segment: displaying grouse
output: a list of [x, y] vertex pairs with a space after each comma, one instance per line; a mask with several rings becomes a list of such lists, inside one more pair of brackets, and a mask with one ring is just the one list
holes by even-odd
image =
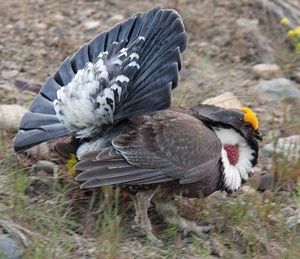
[[[158, 210], [164, 211], [162, 204], [176, 195], [188, 197], [207, 196], [218, 190], [235, 191], [251, 176], [251, 169], [257, 164], [258, 150], [257, 139], [261, 139], [258, 119], [251, 109], [244, 107], [240, 110], [233, 110], [207, 105], [200, 105], [191, 109], [170, 108], [171, 100], [171, 90], [177, 86], [179, 78], [178, 72], [181, 68], [181, 54], [187, 46], [187, 37], [181, 17], [176, 11], [157, 7], [147, 12], [137, 14], [107, 31], [101, 33], [88, 43], [83, 45], [71, 58], [67, 57], [54, 74], [48, 78], [21, 121], [19, 130], [14, 140], [14, 149], [19, 152], [45, 141], [68, 136], [73, 137], [70, 143], [58, 143], [57, 148], [59, 153], [74, 149], [78, 159], [76, 180], [82, 183], [80, 188], [93, 188], [109, 185], [116, 185], [126, 189], [134, 195], [136, 211], [136, 222], [145, 229], [149, 240], [158, 241], [152, 233], [151, 225], [147, 212], [153, 197]], [[199, 226], [180, 217], [179, 223], [182, 228], [187, 226], [190, 231], [198, 232]]]

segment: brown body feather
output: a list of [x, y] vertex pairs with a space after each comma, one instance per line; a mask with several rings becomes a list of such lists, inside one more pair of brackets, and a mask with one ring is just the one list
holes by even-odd
[[81, 172], [75, 179], [83, 183], [81, 188], [91, 188], [108, 185], [132, 186], [135, 190], [160, 187], [165, 191], [183, 195], [188, 197], [201, 196], [206, 196], [221, 188], [221, 169], [220, 165], [221, 143], [213, 131], [199, 120], [186, 112], [182, 111], [169, 109], [169, 110], [155, 112], [136, 117], [113, 127], [102, 136], [103, 144], [96, 152], [85, 154], [80, 162], [76, 165], [76, 169]]

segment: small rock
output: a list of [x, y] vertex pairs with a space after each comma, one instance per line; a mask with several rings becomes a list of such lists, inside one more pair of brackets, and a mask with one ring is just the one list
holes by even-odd
[[219, 47], [223, 47], [230, 43], [232, 40], [230, 33], [229, 32], [227, 28], [226, 30], [226, 27], [220, 30], [223, 32], [221, 33], [213, 39], [212, 43], [215, 45], [217, 45]]
[[47, 29], [47, 24], [43, 23], [36, 23], [35, 26], [35, 28], [39, 30], [44, 31]]
[[295, 83], [290, 80], [283, 78], [277, 78], [279, 79], [265, 80], [260, 80], [260, 81], [254, 88], [254, 89], [258, 94], [259, 97], [265, 100], [275, 104], [278, 104], [279, 102], [286, 101], [296, 102], [300, 100], [300, 90], [296, 87]]
[[291, 78], [298, 83], [300, 83], [300, 71], [296, 71], [292, 74]]
[[14, 93], [15, 91], [14, 87], [10, 86], [12, 85], [2, 84], [0, 82], [0, 96], [4, 96], [5, 94], [5, 96], [11, 93]]
[[22, 91], [28, 90], [33, 92], [38, 93], [40, 89], [42, 86], [42, 84], [37, 82], [32, 81], [22, 78], [17, 78], [14, 83], [15, 87], [18, 89]]
[[279, 78], [282, 77], [282, 72], [279, 66], [275, 64], [258, 64], [253, 67], [253, 71], [256, 77], [263, 79], [268, 80], [275, 78]]
[[28, 154], [32, 157], [40, 159], [49, 159], [50, 153], [51, 148], [49, 147], [49, 143], [42, 143], [40, 144], [35, 146], [27, 150]]
[[96, 20], [89, 20], [91, 21], [86, 21], [84, 24], [85, 29], [88, 30], [92, 30], [100, 26], [100, 21]]
[[63, 33], [62, 29], [58, 26], [52, 26], [49, 31], [51, 32], [54, 37], [61, 37]]
[[208, 99], [202, 102], [202, 104], [207, 104], [214, 105], [219, 107], [235, 109], [240, 109], [242, 105], [241, 104], [237, 97], [235, 96], [230, 92], [225, 92], [224, 94], [211, 98]]
[[33, 173], [36, 173], [40, 171], [44, 171], [50, 174], [54, 174], [56, 171], [58, 167], [57, 164], [54, 163], [50, 161], [44, 160], [40, 160], [35, 164], [33, 165], [31, 169]]
[[26, 25], [24, 21], [23, 20], [19, 20], [15, 22], [15, 27], [21, 30], [22, 30], [26, 29]]
[[295, 214], [295, 210], [290, 206], [286, 207], [285, 207], [281, 209], [281, 211], [286, 218], [289, 217], [294, 216]]
[[264, 191], [268, 190], [272, 188], [273, 180], [273, 178], [271, 174], [267, 171], [260, 169], [262, 168], [256, 167], [251, 171], [253, 172], [253, 176], [247, 181], [247, 185], [251, 186], [254, 189], [260, 191]]
[[1, 234], [0, 237], [0, 258], [13, 259], [21, 259], [21, 253], [20, 249], [15, 241], [7, 235]]
[[254, 190], [251, 186], [243, 185], [241, 188], [241, 190], [244, 194], [249, 195], [254, 195], [255, 193], [255, 188]]
[[275, 146], [274, 143], [270, 143], [266, 144], [263, 148], [264, 149], [262, 150], [271, 155], [274, 153], [281, 154], [289, 160], [295, 160], [300, 159], [300, 135], [294, 135], [289, 137], [283, 138], [279, 138]]
[[259, 23], [257, 19], [252, 19], [242, 18], [238, 18], [240, 19], [236, 20], [236, 24], [241, 28], [243, 29], [243, 31], [247, 32], [255, 30], [257, 30], [258, 24]]
[[116, 23], [121, 21], [125, 19], [125, 18], [124, 16], [120, 14], [117, 14], [112, 16], [108, 19], [108, 23]]
[[251, 86], [252, 82], [251, 80], [247, 79], [248, 80], [244, 80], [241, 84], [242, 87], [247, 87]]
[[272, 187], [273, 182], [273, 178], [271, 174], [269, 172], [265, 171], [264, 170], [261, 174], [260, 179], [260, 183], [257, 189], [257, 190], [261, 191], [265, 191], [271, 189]]
[[19, 105], [14, 104], [12, 105], [0, 105], [0, 128], [6, 130], [11, 130], [15, 131], [18, 130], [21, 119], [23, 116], [27, 111], [27, 109]]
[[1, 73], [2, 78], [5, 79], [11, 79], [17, 76], [18, 72], [17, 70], [3, 70]]
[[297, 211], [296, 211], [294, 216], [288, 217], [286, 221], [287, 225], [291, 228], [296, 226], [299, 225], [300, 225], [300, 208], [298, 208]]
[[56, 22], [61, 21], [62, 21], [67, 18], [63, 15], [64, 14], [58, 13], [53, 16], [53, 17]]

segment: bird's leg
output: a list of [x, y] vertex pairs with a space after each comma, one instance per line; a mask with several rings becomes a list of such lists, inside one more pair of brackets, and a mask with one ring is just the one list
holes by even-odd
[[134, 194], [133, 199], [135, 211], [135, 216], [134, 220], [136, 225], [140, 227], [141, 223], [141, 212], [139, 208], [139, 205], [137, 197]]
[[188, 232], [193, 233], [202, 238], [204, 237], [204, 233], [206, 233], [210, 231], [210, 230], [214, 227], [210, 225], [206, 226], [201, 226], [196, 223], [196, 222], [188, 220], [178, 215], [177, 209], [174, 204], [170, 203], [172, 202], [155, 201], [155, 204], [157, 212], [164, 217], [165, 221], [171, 224], [173, 224], [177, 226], [184, 231]]
[[155, 237], [153, 233], [152, 232], [152, 227], [151, 222], [148, 216], [148, 210], [151, 204], [151, 201], [155, 193], [155, 190], [147, 191], [141, 191], [137, 193], [136, 194], [134, 200], [135, 198], [134, 204], [135, 202], [136, 213], [135, 220], [137, 224], [138, 224], [140, 228], [146, 231], [147, 238], [152, 242], [158, 245], [162, 245], [162, 241]]

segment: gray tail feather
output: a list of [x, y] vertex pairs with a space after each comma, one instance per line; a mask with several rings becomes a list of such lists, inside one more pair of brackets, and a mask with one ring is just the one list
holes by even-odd
[[125, 48], [131, 45], [138, 37], [143, 36], [145, 41], [140, 52], [140, 59], [139, 57], [140, 69], [134, 75], [116, 108], [114, 115], [115, 122], [137, 114], [168, 108], [171, 102], [171, 89], [177, 86], [178, 80], [178, 72], [181, 67], [180, 53], [186, 48], [187, 42], [187, 37], [180, 16], [174, 10], [161, 9], [161, 7], [156, 7], [145, 13], [138, 13], [130, 18], [107, 31], [101, 33], [84, 45], [70, 58], [66, 58], [61, 64], [55, 73], [46, 80], [37, 96], [34, 100], [29, 111], [23, 118], [20, 124], [19, 131], [14, 140], [14, 147], [16, 151], [22, 151], [42, 142], [65, 136], [75, 135], [68, 129], [58, 119], [55, 112], [53, 102], [57, 97], [57, 90], [67, 85], [73, 78], [79, 69], [83, 69], [88, 62], [96, 63], [99, 53], [113, 49], [112, 45], [116, 42], [122, 42]]

